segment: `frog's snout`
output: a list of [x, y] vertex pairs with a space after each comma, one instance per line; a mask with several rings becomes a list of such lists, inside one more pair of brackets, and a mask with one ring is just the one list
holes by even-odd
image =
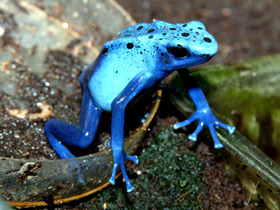
[[197, 37], [196, 38], [196, 39], [188, 45], [189, 50], [192, 55], [195, 56], [207, 58], [211, 58], [212, 57], [217, 53], [218, 47], [217, 41], [215, 39], [212, 35], [206, 32]]
[[188, 33], [190, 34], [188, 38], [186, 39], [174, 39], [170, 42], [168, 44], [166, 48], [167, 52], [174, 58], [179, 60], [189, 58], [200, 58], [208, 60], [214, 56], [217, 52], [218, 48], [218, 46], [217, 42], [213, 36], [206, 31], [202, 32], [199, 33], [197, 32]]

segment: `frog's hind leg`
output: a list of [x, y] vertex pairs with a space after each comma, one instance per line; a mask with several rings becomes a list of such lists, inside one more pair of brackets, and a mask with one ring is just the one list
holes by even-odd
[[67, 158], [71, 158], [76, 157], [67, 149], [66, 145], [83, 148], [87, 147], [91, 144], [94, 139], [95, 134], [98, 127], [99, 122], [101, 114], [101, 112], [95, 105], [90, 94], [87, 89], [83, 90], [82, 104], [79, 125], [75, 126], [64, 122], [57, 119], [49, 119], [45, 125], [45, 132], [48, 140], [51, 145], [60, 158], [64, 159]]

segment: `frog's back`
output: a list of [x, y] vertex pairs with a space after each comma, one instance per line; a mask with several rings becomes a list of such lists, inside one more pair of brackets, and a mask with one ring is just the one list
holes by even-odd
[[111, 103], [125, 88], [134, 77], [139, 73], [143, 71], [153, 71], [158, 63], [157, 60], [157, 56], [159, 52], [156, 45], [157, 41], [155, 40], [157, 35], [154, 32], [156, 27], [155, 23], [144, 23], [135, 25], [122, 30], [117, 38], [117, 39], [107, 42], [101, 51], [98, 62], [96, 64], [95, 68], [92, 72], [89, 82], [89, 89], [96, 105], [101, 109], [107, 111], [111, 111]]

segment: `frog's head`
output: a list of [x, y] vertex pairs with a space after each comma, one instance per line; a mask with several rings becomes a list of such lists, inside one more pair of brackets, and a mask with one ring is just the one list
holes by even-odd
[[218, 45], [214, 37], [206, 31], [205, 26], [200, 22], [196, 21], [192, 21], [185, 24], [174, 24], [174, 29], [170, 28], [168, 33], [169, 39], [162, 45], [164, 46], [163, 50], [161, 59], [165, 66], [166, 70], [171, 70], [189, 67], [192, 66], [204, 63], [210, 59], [217, 53]]
[[[206, 31], [205, 27], [201, 22], [193, 21], [187, 23], [173, 24], [158, 20], [155, 20], [151, 23], [141, 23], [124, 29], [119, 33], [120, 43], [124, 43], [124, 48], [129, 49], [129, 53], [138, 59], [140, 57], [143, 61], [145, 60], [150, 67], [151, 63], [151, 60], [155, 62], [158, 68], [165, 72], [188, 67], [203, 63], [207, 61], [216, 54], [218, 47], [217, 43], [213, 36]], [[118, 40], [114, 40], [115, 43]]]

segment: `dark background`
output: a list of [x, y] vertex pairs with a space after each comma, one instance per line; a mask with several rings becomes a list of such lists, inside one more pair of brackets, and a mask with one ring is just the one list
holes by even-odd
[[200, 0], [196, 1], [180, 0], [147, 0], [143, 1], [133, 0], [129, 1], [123, 0], [115, 0], [125, 8], [128, 12], [138, 23], [143, 22], [150, 22], [154, 19], [162, 20], [173, 23], [187, 22], [193, 20], [198, 20], [203, 22], [206, 26], [208, 31], [215, 37], [219, 44], [219, 51], [216, 56], [212, 59], [211, 63], [220, 63], [272, 54], [279, 52], [280, 46], [280, 26], [279, 22], [280, 18], [280, 1], [274, 0], [227, 0], [223, 1], [219, 0]]

